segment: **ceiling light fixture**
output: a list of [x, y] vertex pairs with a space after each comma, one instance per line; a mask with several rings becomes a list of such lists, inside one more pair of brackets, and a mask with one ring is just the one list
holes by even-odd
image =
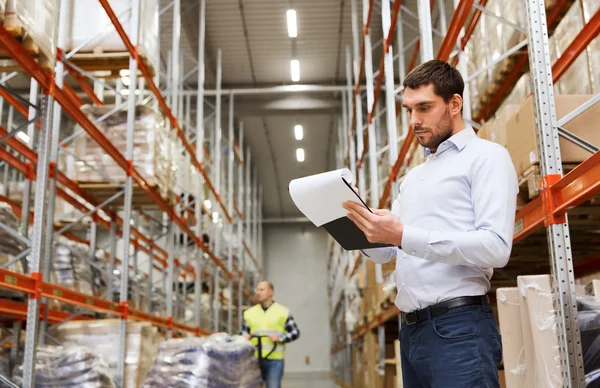
[[296, 155], [298, 163], [299, 162], [303, 162], [305, 160], [305, 156], [304, 149], [302, 148], [298, 148], [296, 151]]
[[18, 131], [20, 132], [17, 132], [16, 137], [20, 139], [20, 140], [26, 144], [29, 144], [30, 138], [27, 134], [22, 131]]
[[297, 26], [296, 11], [294, 10], [288, 10], [287, 13], [287, 18], [288, 36], [291, 38], [296, 38], [297, 36]]
[[212, 206], [212, 205], [211, 201], [207, 199], [207, 200], [204, 201], [204, 204], [206, 208], [210, 210]]
[[297, 125], [294, 127], [294, 131], [296, 140], [302, 140], [303, 138], [303, 129], [302, 125]]
[[300, 67], [299, 60], [295, 59], [294, 59], [290, 61], [291, 71], [291, 78], [293, 82], [298, 82], [300, 79]]

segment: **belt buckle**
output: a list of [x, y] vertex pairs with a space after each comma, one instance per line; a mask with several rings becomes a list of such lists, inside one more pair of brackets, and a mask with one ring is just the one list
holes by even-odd
[[419, 321], [418, 315], [413, 311], [414, 312], [407, 313], [403, 313], [404, 321], [408, 326], [418, 323]]

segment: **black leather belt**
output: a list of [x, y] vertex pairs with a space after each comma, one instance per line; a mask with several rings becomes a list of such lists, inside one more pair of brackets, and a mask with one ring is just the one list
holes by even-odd
[[402, 313], [402, 321], [408, 325], [412, 325], [416, 323], [426, 321], [431, 317], [435, 317], [443, 314], [454, 308], [471, 305], [484, 304], [489, 304], [489, 300], [486, 294], [483, 296], [472, 296], [458, 297], [429, 306], [427, 308], [416, 310], [406, 313]]

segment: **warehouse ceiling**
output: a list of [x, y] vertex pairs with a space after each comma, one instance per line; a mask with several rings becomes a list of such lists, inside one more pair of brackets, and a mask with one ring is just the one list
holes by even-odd
[[[206, 89], [213, 89], [215, 84], [217, 50], [222, 49], [222, 72], [223, 88], [254, 88], [295, 84], [290, 77], [290, 60], [296, 57], [300, 62], [301, 79], [297, 84], [324, 85], [346, 85], [346, 46], [352, 47], [351, 14], [351, 0], [206, 0]], [[322, 172], [335, 167], [335, 144], [338, 122], [341, 118], [341, 97], [339, 93], [297, 93], [235, 96], [235, 119], [244, 123], [245, 143], [249, 145], [264, 193], [263, 209], [265, 218], [286, 218], [302, 216], [291, 200], [287, 190], [290, 179]], [[183, 58], [184, 74], [188, 74], [196, 65], [198, 46], [199, 0], [182, 0], [182, 24], [181, 45]], [[167, 69], [172, 41], [172, 11], [168, 10], [161, 15], [161, 51], [163, 71]], [[372, 23], [373, 61], [377, 70], [382, 46], [377, 44], [382, 38], [380, 1], [375, 1]], [[294, 39], [288, 37], [286, 15], [287, 9], [295, 9], [297, 14], [298, 36]], [[414, 27], [404, 27], [405, 44], [414, 38], [418, 22], [407, 14], [405, 20]], [[304, 125], [304, 138], [301, 142], [294, 139], [293, 127], [297, 124]], [[306, 160], [302, 163], [296, 162], [295, 153], [297, 146], [305, 148]], [[417, 13], [416, 0], [408, 0], [403, 3], [410, 12]], [[198, 75], [194, 74], [187, 81], [189, 89], [196, 89]], [[362, 19], [362, 0], [357, 0], [360, 21]], [[412, 51], [412, 47], [406, 53], [408, 64]], [[169, 0], [162, 0], [162, 8], [169, 4]], [[452, 1], [446, 0], [446, 7], [450, 10]], [[207, 102], [214, 104], [214, 97], [207, 97]], [[227, 118], [224, 114], [223, 127], [227, 126]], [[225, 104], [223, 112], [228, 112]]]

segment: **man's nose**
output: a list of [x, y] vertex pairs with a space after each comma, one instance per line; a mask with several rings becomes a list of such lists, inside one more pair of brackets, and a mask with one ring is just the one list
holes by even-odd
[[412, 127], [420, 126], [422, 124], [422, 120], [420, 119], [418, 115], [413, 112], [413, 113], [410, 114], [410, 123]]

